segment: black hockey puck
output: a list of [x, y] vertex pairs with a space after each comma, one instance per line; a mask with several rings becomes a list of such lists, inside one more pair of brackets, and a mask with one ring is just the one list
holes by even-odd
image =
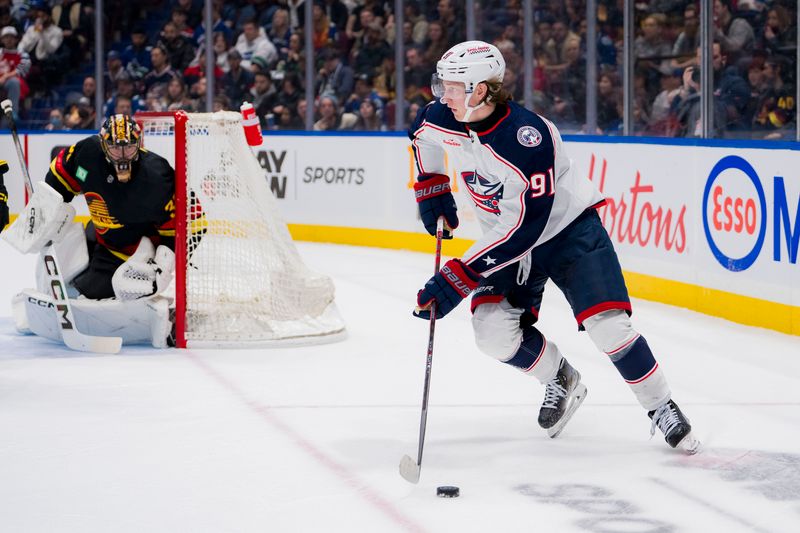
[[452, 498], [459, 497], [460, 493], [459, 487], [453, 486], [441, 486], [437, 488], [437, 496], [444, 498]]

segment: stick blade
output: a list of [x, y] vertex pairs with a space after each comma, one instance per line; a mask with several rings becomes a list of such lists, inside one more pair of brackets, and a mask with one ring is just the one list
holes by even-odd
[[121, 350], [122, 340], [120, 337], [105, 337], [85, 335], [73, 330], [74, 331], [63, 331], [62, 334], [65, 345], [73, 350], [85, 352], [108, 354], [116, 354]]
[[409, 482], [414, 484], [418, 483], [420, 475], [421, 468], [414, 459], [407, 455], [405, 455], [401, 460], [399, 467], [400, 475]]

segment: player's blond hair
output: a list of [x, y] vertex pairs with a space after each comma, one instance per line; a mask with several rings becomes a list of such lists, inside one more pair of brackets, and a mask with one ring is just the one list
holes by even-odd
[[510, 91], [504, 88], [501, 81], [491, 80], [485, 81], [487, 88], [487, 93], [484, 99], [485, 102], [496, 105], [501, 104], [505, 104], [514, 99]]

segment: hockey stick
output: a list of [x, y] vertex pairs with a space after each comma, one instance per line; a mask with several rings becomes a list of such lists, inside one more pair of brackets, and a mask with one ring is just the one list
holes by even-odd
[[[59, 325], [65, 345], [70, 348], [77, 351], [114, 354], [120, 351], [122, 343], [122, 339], [118, 337], [103, 337], [86, 335], [81, 333], [77, 330], [74, 315], [66, 292], [66, 288], [54, 248], [50, 242], [42, 252], [46, 276], [50, 286], [53, 299], [53, 304], [59, 318]], [[13, 114], [13, 106], [10, 100], [4, 100], [0, 105], [10, 123], [13, 139], [25, 182], [26, 189], [29, 196], [33, 194], [33, 186], [21, 146]]]
[[[404, 455], [399, 465], [399, 470], [402, 477], [411, 483], [417, 483], [419, 480], [421, 468], [426, 427], [432, 364], [436, 313], [436, 302], [434, 301], [430, 308], [429, 334], [422, 405], [419, 435], [418, 454], [416, 462], [408, 455]], [[440, 271], [441, 251], [444, 227], [444, 218], [440, 217], [437, 222], [435, 262], [435, 274]]]

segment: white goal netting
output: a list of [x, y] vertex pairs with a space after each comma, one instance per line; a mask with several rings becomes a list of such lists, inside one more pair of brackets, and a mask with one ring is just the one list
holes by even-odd
[[[184, 231], [176, 229], [176, 238], [185, 241], [185, 338], [188, 345], [219, 345], [323, 342], [340, 338], [346, 330], [334, 304], [334, 287], [331, 278], [313, 272], [305, 266], [279, 213], [277, 203], [269, 187], [265, 173], [245, 140], [240, 113], [222, 112], [210, 114], [187, 114], [185, 135], [177, 135], [177, 149], [186, 153], [186, 222]], [[143, 129], [144, 147], [164, 157], [175, 167], [176, 123], [174, 116], [136, 116]], [[176, 301], [180, 300], [180, 283], [176, 283]], [[179, 164], [176, 170], [176, 183], [181, 179]], [[176, 194], [182, 194], [178, 184]], [[178, 303], [175, 311], [182, 312]]]

